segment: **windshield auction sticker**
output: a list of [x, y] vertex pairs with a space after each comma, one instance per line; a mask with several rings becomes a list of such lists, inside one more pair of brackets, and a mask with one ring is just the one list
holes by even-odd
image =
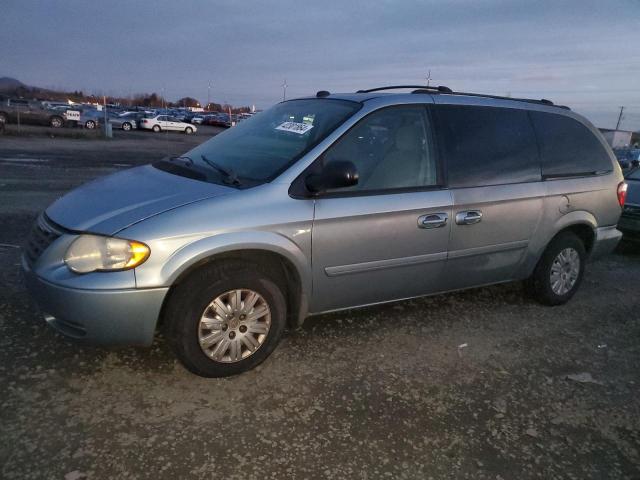
[[296, 133], [301, 135], [304, 134], [313, 128], [313, 126], [306, 123], [288, 122], [284, 122], [274, 129], [278, 130]]

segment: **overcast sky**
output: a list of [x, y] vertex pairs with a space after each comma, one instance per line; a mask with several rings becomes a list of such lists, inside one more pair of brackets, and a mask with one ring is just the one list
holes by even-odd
[[424, 83], [429, 68], [433, 84], [444, 84], [456, 90], [551, 99], [588, 116], [599, 127], [614, 127], [621, 104], [628, 107], [621, 128], [640, 129], [640, 0], [562, 1], [349, 1], [174, 1], [52, 1], [0, 0], [0, 76], [12, 76], [28, 84], [122, 95], [155, 91], [172, 100], [188, 95], [206, 103], [208, 84], [212, 82], [211, 101], [266, 107], [282, 99], [282, 82], [287, 78], [287, 97], [305, 95], [319, 90], [348, 91], [387, 84]]

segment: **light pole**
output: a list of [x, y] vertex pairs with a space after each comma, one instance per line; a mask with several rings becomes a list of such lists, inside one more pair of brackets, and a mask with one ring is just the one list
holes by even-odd
[[287, 100], [286, 99], [286, 89], [288, 85], [287, 86], [286, 78], [281, 86], [283, 87], [283, 101]]
[[209, 109], [210, 101], [211, 82], [212, 81], [209, 81], [208, 86], [207, 103], [206, 107], [207, 111]]

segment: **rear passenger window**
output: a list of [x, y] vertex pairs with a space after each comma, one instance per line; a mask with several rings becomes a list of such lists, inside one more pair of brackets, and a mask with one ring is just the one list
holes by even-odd
[[605, 149], [595, 135], [586, 127], [572, 118], [549, 113], [531, 111], [531, 116], [540, 147], [542, 162], [542, 175], [548, 177], [557, 177], [583, 175], [612, 171], [612, 163]]
[[534, 132], [526, 110], [517, 109], [450, 105], [438, 105], [435, 107], [437, 122], [436, 126], [440, 148], [448, 167], [448, 182], [451, 187], [471, 187], [540, 181], [541, 175], [537, 148]]

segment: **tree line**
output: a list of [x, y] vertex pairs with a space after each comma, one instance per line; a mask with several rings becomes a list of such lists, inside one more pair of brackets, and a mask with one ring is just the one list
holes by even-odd
[[[139, 93], [129, 97], [123, 97], [119, 96], [86, 94], [82, 90], [66, 91], [53, 90], [36, 87], [31, 87], [23, 85], [4, 92], [7, 95], [18, 98], [26, 98], [35, 100], [64, 101], [70, 100], [79, 103], [103, 103], [127, 106], [134, 106], [158, 108], [197, 107], [201, 106], [197, 99], [188, 96], [181, 98], [176, 101], [170, 101], [166, 99], [161, 95], [155, 92], [151, 93]], [[250, 112], [251, 108], [248, 106], [237, 107], [226, 103], [216, 103], [212, 102], [208, 106], [202, 105], [206, 110], [215, 111], [220, 111], [238, 113]]]

